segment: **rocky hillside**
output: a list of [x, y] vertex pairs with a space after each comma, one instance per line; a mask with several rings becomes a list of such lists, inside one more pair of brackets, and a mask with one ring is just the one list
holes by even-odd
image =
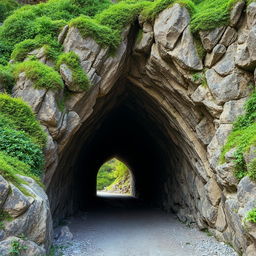
[[[93, 139], [105, 117], [124, 103], [138, 115], [163, 151], [165, 166], [159, 172], [157, 203], [167, 211], [174, 211], [183, 222], [196, 222], [200, 229], [209, 229], [217, 238], [230, 244], [240, 253], [247, 256], [255, 256], [256, 248], [255, 224], [256, 220], [256, 95], [255, 90], [256, 46], [256, 2], [235, 0], [193, 1], [188, 0], [124, 1], [113, 3], [107, 0], [52, 0], [36, 5], [26, 5], [13, 12], [16, 7], [10, 8], [5, 16], [1, 17], [4, 22], [0, 29], [0, 145], [0, 255], [8, 255], [15, 250], [24, 255], [45, 255], [50, 248], [52, 228], [51, 213], [56, 220], [77, 211], [83, 185], [78, 177], [85, 177], [76, 170], [80, 150], [90, 157]], [[154, 129], [150, 130], [152, 122], [161, 132], [159, 136]], [[102, 161], [109, 156], [95, 148], [102, 156]], [[90, 163], [95, 170], [103, 163]], [[128, 99], [122, 103], [127, 95]]]

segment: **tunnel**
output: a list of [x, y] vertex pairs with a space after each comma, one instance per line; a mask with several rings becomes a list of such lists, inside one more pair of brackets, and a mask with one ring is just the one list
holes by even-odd
[[91, 116], [80, 128], [72, 140], [60, 162], [52, 179], [48, 192], [51, 202], [53, 218], [57, 219], [74, 214], [77, 210], [86, 210], [92, 205], [96, 197], [96, 185], [97, 173], [102, 164], [115, 156], [130, 167], [133, 179], [133, 189], [135, 197], [153, 206], [160, 207], [169, 212], [179, 213], [182, 218], [193, 220], [197, 210], [194, 202], [198, 196], [193, 186], [193, 182], [196, 176], [195, 168], [191, 163], [197, 164], [197, 160], [193, 156], [185, 138], [178, 129], [170, 128], [170, 124], [163, 109], [148, 95], [126, 78], [121, 78], [106, 96], [98, 99]]

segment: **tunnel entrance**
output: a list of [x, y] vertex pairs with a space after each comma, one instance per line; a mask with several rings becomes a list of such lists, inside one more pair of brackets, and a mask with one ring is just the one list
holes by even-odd
[[133, 195], [134, 188], [132, 171], [129, 168], [126, 164], [116, 158], [112, 158], [103, 164], [100, 168], [97, 174], [97, 184], [96, 188], [97, 192], [97, 195], [110, 194], [116, 194]]
[[85, 210], [96, 201], [96, 189], [97, 173], [102, 164], [115, 156], [130, 167], [132, 171], [133, 179], [133, 189], [132, 194], [138, 199], [150, 204], [176, 213], [182, 218], [193, 221], [194, 215], [198, 212], [195, 200], [198, 196], [193, 183], [196, 177], [196, 170], [195, 166], [200, 167], [200, 162], [193, 153], [187, 139], [181, 132], [176, 123], [170, 123], [164, 110], [159, 106], [155, 100], [129, 81], [121, 78], [107, 95], [98, 99], [94, 107], [92, 115], [81, 126], [68, 146], [58, 165], [48, 189], [48, 193], [51, 200], [51, 206], [54, 218], [58, 219], [73, 214], [78, 210]]

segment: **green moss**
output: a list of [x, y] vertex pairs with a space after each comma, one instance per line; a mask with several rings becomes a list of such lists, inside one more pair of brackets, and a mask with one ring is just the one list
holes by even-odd
[[4, 88], [7, 93], [11, 93], [12, 87], [14, 86], [15, 80], [10, 66], [4, 66], [0, 64], [0, 84], [3, 85]]
[[253, 209], [247, 213], [247, 215], [245, 219], [246, 220], [251, 222], [256, 223], [256, 208]]
[[61, 47], [62, 48], [56, 39], [49, 35], [47, 36], [37, 36], [33, 39], [28, 39], [21, 42], [15, 45], [15, 47], [11, 55], [11, 59], [15, 60], [16, 61], [22, 61], [27, 57], [28, 53], [34, 50], [39, 48], [44, 47], [44, 55], [50, 59], [55, 60], [56, 60], [61, 51]]
[[252, 178], [256, 177], [255, 176], [255, 169], [253, 169], [255, 166], [255, 160], [247, 167], [243, 157], [245, 152], [249, 150], [251, 146], [256, 145], [256, 93], [254, 92], [246, 103], [245, 106], [245, 114], [239, 117], [235, 123], [234, 122], [234, 127], [232, 132], [228, 137], [227, 142], [222, 149], [221, 160], [223, 162], [226, 153], [233, 148], [236, 148], [235, 157], [235, 176], [239, 179], [243, 178], [244, 176], [248, 175]]
[[2, 210], [0, 210], [0, 222], [7, 221], [12, 221], [13, 219], [8, 213]]
[[117, 48], [119, 44], [121, 39], [119, 34], [117, 32], [106, 26], [98, 24], [95, 20], [89, 18], [84, 16], [79, 17], [72, 20], [71, 21], [69, 25], [78, 28], [81, 34], [84, 38], [89, 37], [90, 37], [94, 38], [97, 43], [101, 46], [104, 47], [108, 47], [108, 46], [112, 49], [113, 49]]
[[[11, 128], [22, 131], [26, 133], [31, 137], [34, 142], [38, 144], [42, 147], [45, 145], [46, 140], [46, 136], [39, 123], [36, 119], [30, 107], [25, 102], [20, 99], [13, 98], [8, 95], [4, 94], [0, 94], [0, 127], [2, 123], [1, 129], [5, 127]], [[1, 123], [1, 119], [3, 120], [5, 118]]]
[[61, 65], [61, 64], [65, 64], [70, 68], [72, 72], [72, 76], [74, 84], [79, 86], [79, 88], [83, 90], [87, 90], [88, 89], [90, 85], [90, 81], [81, 66], [80, 63], [79, 57], [73, 52], [69, 52], [67, 53], [63, 53], [63, 54], [59, 56], [57, 63], [57, 68], [59, 69]]
[[58, 89], [63, 88], [64, 86], [62, 79], [58, 72], [57, 72], [52, 68], [36, 60], [29, 60], [15, 65], [14, 70], [14, 74], [17, 80], [20, 73], [25, 72], [27, 78], [33, 81], [34, 86], [35, 88]]
[[192, 17], [191, 24], [190, 23], [192, 31], [192, 32], [196, 32], [200, 30], [207, 30], [222, 26], [228, 24], [230, 17], [230, 12], [233, 6], [239, 0], [203, 0], [197, 5], [196, 6], [196, 11]]
[[20, 7], [20, 6], [17, 1], [13, 0], [1, 0], [0, 3], [0, 22], [2, 22], [16, 9]]

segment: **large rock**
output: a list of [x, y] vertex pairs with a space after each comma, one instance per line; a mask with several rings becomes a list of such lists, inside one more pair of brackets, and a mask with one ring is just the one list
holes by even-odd
[[[22, 256], [39, 256], [46, 255], [46, 253], [45, 249], [39, 246], [35, 243], [31, 241], [25, 240], [21, 240], [23, 239], [14, 236], [10, 236], [12, 237], [9, 237], [5, 240], [0, 242], [0, 255], [3, 256], [17, 255]], [[11, 254], [10, 252], [12, 251], [13, 247], [13, 246], [17, 247], [20, 249], [16, 252], [13, 252], [16, 254]]]
[[221, 27], [208, 31], [200, 31], [199, 33], [204, 49], [208, 51], [209, 52], [216, 46], [219, 41], [225, 30], [225, 27]]
[[180, 40], [177, 45], [172, 51], [168, 51], [167, 54], [171, 56], [178, 64], [181, 68], [188, 70], [193, 70], [198, 71], [202, 70], [203, 67], [202, 62], [198, 55], [196, 48], [194, 44], [193, 36], [192, 35], [189, 27], [187, 27], [184, 31]]
[[171, 7], [166, 9], [159, 14], [156, 19], [154, 25], [154, 33], [155, 39], [157, 44], [159, 44], [168, 50], [172, 50], [175, 46], [179, 38], [184, 30], [188, 25], [190, 20], [190, 17], [188, 12], [186, 8], [179, 5], [180, 4], [175, 4]]
[[225, 53], [226, 52], [226, 48], [225, 46], [221, 44], [217, 44], [213, 49], [211, 53], [207, 53], [205, 60], [205, 66], [207, 67], [211, 67], [218, 62]]
[[2, 206], [4, 203], [8, 195], [10, 188], [10, 187], [7, 181], [0, 175], [0, 208], [1, 210]]
[[11, 192], [4, 204], [3, 207], [3, 211], [7, 213], [12, 217], [15, 218], [19, 216], [25, 212], [31, 204], [34, 201], [32, 197], [31, 198], [27, 198], [20, 190], [13, 185], [11, 183]]

